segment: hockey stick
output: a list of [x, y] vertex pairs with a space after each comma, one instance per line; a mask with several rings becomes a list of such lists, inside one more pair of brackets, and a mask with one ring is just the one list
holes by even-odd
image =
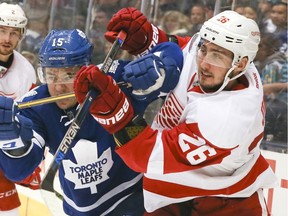
[[[66, 93], [68, 94], [63, 94], [55, 96], [52, 96], [35, 100], [31, 101], [23, 102], [17, 103], [18, 109], [23, 109], [30, 108], [35, 106], [42, 105], [55, 102], [61, 100], [66, 99], [75, 98], [75, 93]], [[119, 82], [117, 82], [117, 84], [119, 87], [123, 87], [130, 88], [131, 86], [132, 85], [123, 81]]]
[[73, 98], [75, 98], [75, 94], [73, 93], [66, 93], [68, 94], [63, 94], [55, 96], [48, 97], [35, 100], [31, 101], [23, 102], [17, 103], [18, 109], [23, 109], [32, 107], [49, 103], [55, 102], [59, 100]]
[[[93, 100], [98, 94], [96, 89], [91, 89], [87, 94], [85, 100], [78, 111], [73, 121], [69, 127], [59, 146], [45, 175], [43, 178], [40, 188], [41, 188], [42, 196], [46, 191], [48, 194], [48, 202], [51, 201], [51, 193], [55, 194], [54, 193], [54, 178], [59, 167], [67, 152], [70, 148], [72, 142], [80, 128], [88, 112]], [[110, 49], [101, 67], [101, 71], [106, 74], [111, 66], [116, 55], [126, 38], [126, 33], [122, 31], [118, 34], [117, 38]], [[55, 209], [49, 209], [53, 211]]]

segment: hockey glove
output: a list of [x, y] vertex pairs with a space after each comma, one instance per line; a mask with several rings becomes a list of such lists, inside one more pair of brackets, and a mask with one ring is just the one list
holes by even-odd
[[37, 167], [33, 173], [29, 176], [27, 177], [23, 180], [19, 182], [16, 183], [18, 184], [26, 187], [30, 187], [28, 188], [35, 190], [40, 188], [41, 181], [41, 177], [40, 174], [41, 170], [40, 167]]
[[31, 120], [21, 115], [17, 114], [18, 110], [15, 104], [13, 99], [2, 96], [0, 96], [0, 149], [6, 150], [27, 149], [31, 146], [31, 140], [33, 136], [32, 126], [33, 124]]
[[82, 67], [80, 71], [77, 74], [74, 83], [74, 89], [77, 100], [81, 105], [85, 99], [85, 97], [90, 88], [93, 87], [99, 91], [99, 95], [95, 99], [92, 104], [90, 108], [90, 112], [97, 121], [111, 134], [119, 130], [125, 126], [133, 117], [134, 113], [132, 106], [126, 96], [121, 90], [116, 83], [111, 77], [106, 75], [101, 72], [97, 66], [92, 65], [88, 67]]
[[157, 27], [150, 23], [144, 15], [138, 10], [129, 6], [128, 8], [124, 8], [120, 10], [112, 17], [107, 26], [107, 32], [105, 33], [105, 37], [109, 42], [113, 43], [115, 40], [120, 30], [124, 30], [127, 34], [127, 37], [124, 44], [123, 43], [122, 49], [127, 50], [130, 54], [135, 55], [141, 54], [141, 56], [147, 54], [149, 50], [151, 50], [157, 43], [168, 41], [168, 39], [165, 33]]
[[175, 59], [163, 52], [158, 51], [152, 54], [149, 54], [129, 63], [124, 67], [123, 78], [126, 82], [131, 84], [133, 89], [132, 93], [134, 97], [138, 100], [142, 100], [151, 101], [155, 99], [159, 96], [163, 96], [176, 87], [180, 76], [180, 66], [182, 69], [182, 52], [178, 46], [173, 44], [176, 48], [180, 50], [181, 55], [180, 60], [176, 62]]

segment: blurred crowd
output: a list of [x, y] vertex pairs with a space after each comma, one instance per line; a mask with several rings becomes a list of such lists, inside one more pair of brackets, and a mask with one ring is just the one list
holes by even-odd
[[[266, 121], [265, 138], [262, 145], [266, 148], [272, 145], [279, 146], [282, 152], [284, 145], [287, 153], [287, 42], [287, 0], [257, 0], [253, 1], [245, 0], [158, 0], [151, 1], [131, 0], [28, 0], [23, 0], [21, 1], [2, 1], [9, 3], [18, 3], [22, 6], [28, 17], [28, 26], [26, 35], [21, 44], [19, 50], [33, 65], [37, 70], [38, 60], [38, 52], [42, 41], [51, 29], [78, 28], [85, 32], [94, 46], [94, 56], [93, 63], [97, 64], [102, 62], [108, 49], [111, 44], [107, 43], [104, 37], [107, 23], [114, 13], [121, 8], [129, 6], [135, 7], [139, 9], [156, 25], [168, 34], [187, 35], [192, 35], [198, 32], [204, 22], [215, 14], [227, 9], [231, 9], [243, 15], [256, 21], [260, 28], [262, 40], [260, 44], [258, 53], [255, 59], [255, 64], [258, 69], [261, 76], [264, 87], [264, 91], [266, 108]], [[133, 58], [123, 51], [120, 58]], [[143, 5], [143, 1], [147, 4], [147, 8]]]

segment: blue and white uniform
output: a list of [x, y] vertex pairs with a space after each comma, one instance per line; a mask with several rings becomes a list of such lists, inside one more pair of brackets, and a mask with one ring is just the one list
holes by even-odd
[[[86, 118], [71, 145], [71, 150], [68, 151], [59, 169], [59, 177], [64, 195], [64, 211], [69, 215], [101, 215], [102, 213], [111, 211], [118, 205], [114, 205], [130, 195], [131, 193], [141, 190], [142, 186], [142, 175], [129, 169], [115, 152], [114, 149], [116, 145], [112, 136], [99, 125], [89, 113]], [[17, 160], [13, 160], [13, 167], [5, 169], [6, 175], [20, 173], [22, 174], [14, 177], [16, 180], [28, 175], [41, 161], [44, 153], [44, 146], [48, 147], [53, 156], [56, 151], [72, 121], [71, 116], [75, 116], [77, 107], [65, 111], [61, 109], [54, 103], [49, 104], [43, 105], [21, 110], [20, 113], [33, 121], [34, 139], [34, 145], [32, 150], [17, 163]], [[43, 85], [29, 92], [23, 101], [31, 101], [50, 96], [48, 90], [47, 85]]]

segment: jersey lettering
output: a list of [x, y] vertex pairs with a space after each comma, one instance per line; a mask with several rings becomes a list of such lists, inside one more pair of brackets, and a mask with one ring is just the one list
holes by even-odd
[[210, 157], [216, 155], [216, 153], [215, 149], [207, 145], [204, 145], [192, 151], [187, 154], [187, 160], [193, 165], [195, 165], [203, 162], [207, 160], [208, 156]]
[[[180, 134], [179, 137], [179, 145], [183, 152], [184, 153], [188, 152], [186, 156], [187, 160], [193, 165], [196, 165], [205, 161], [209, 157], [211, 157], [217, 154], [217, 153], [214, 148], [211, 147], [207, 145], [204, 144], [206, 144], [205, 140], [197, 136], [193, 137], [189, 136], [186, 134]], [[196, 146], [196, 147], [199, 146], [199, 147], [191, 151], [191, 145]]]
[[[110, 179], [110, 172], [113, 165], [112, 152], [111, 148], [106, 149], [103, 153], [98, 154], [98, 147], [97, 143], [86, 140], [79, 140], [75, 146], [72, 149], [73, 155], [74, 153], [75, 160], [72, 161], [68, 159], [63, 159], [63, 166], [65, 173], [65, 178], [74, 183], [75, 185], [75, 189], [90, 189], [91, 194], [96, 194], [101, 183], [105, 182]], [[87, 151], [90, 152], [90, 157], [84, 156], [87, 155]]]

